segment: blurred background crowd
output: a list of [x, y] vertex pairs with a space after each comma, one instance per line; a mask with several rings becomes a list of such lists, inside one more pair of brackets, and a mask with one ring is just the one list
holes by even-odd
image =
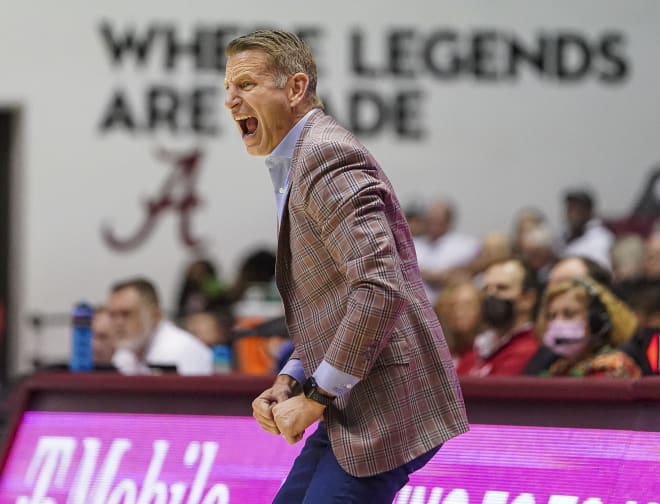
[[[596, 194], [587, 187], [568, 188], [561, 194], [563, 217], [560, 230], [553, 227], [543, 213], [532, 206], [520, 209], [505, 227], [477, 237], [461, 230], [458, 221], [460, 207], [446, 197], [407, 206], [407, 215], [427, 293], [436, 310], [459, 374], [480, 377], [510, 375], [610, 377], [634, 378], [658, 372], [658, 333], [660, 329], [660, 220], [653, 190], [646, 191], [631, 214], [616, 219], [599, 217]], [[107, 298], [96, 309], [93, 326], [94, 358], [97, 369], [112, 369], [129, 374], [176, 372], [183, 374], [208, 374], [226, 372], [266, 374], [278, 372], [292, 351], [275, 282], [275, 251], [259, 248], [246, 255], [233, 281], [228, 281], [212, 257], [193, 258], [180, 279], [175, 310], [166, 314], [161, 307], [156, 279], [137, 278], [123, 279], [111, 286]]]

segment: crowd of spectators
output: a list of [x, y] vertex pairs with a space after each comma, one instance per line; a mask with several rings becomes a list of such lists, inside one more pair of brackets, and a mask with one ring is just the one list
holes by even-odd
[[[660, 331], [660, 230], [650, 226], [622, 230], [620, 223], [609, 223], [598, 217], [593, 193], [581, 188], [565, 191], [563, 228], [556, 230], [539, 210], [528, 206], [515, 213], [509, 232], [495, 230], [478, 237], [456, 229], [456, 207], [451, 201], [439, 199], [410, 209], [407, 216], [427, 294], [434, 304], [459, 375], [487, 377], [502, 375], [635, 377], [656, 372], [659, 366], [648, 349], [657, 344]], [[125, 373], [163, 372], [171, 368], [182, 374], [205, 374], [229, 370], [252, 374], [274, 373], [282, 367], [292, 350], [283, 316], [283, 308], [274, 284], [275, 256], [270, 250], [258, 250], [246, 256], [233, 283], [225, 281], [213, 261], [202, 257], [189, 262], [181, 279], [171, 322], [163, 314], [154, 284], [143, 278], [127, 279], [112, 286], [105, 304], [97, 308], [94, 323], [94, 351], [97, 368], [111, 367]], [[195, 365], [184, 361], [185, 354], [202, 361]], [[217, 367], [219, 355], [231, 362]], [[163, 330], [173, 339], [164, 344]], [[125, 305], [117, 306], [118, 297]]]
[[[433, 201], [426, 211], [417, 204], [413, 211], [415, 242], [419, 247], [422, 276], [434, 303], [459, 375], [480, 376], [527, 375], [542, 376], [635, 377], [658, 372], [658, 340], [660, 332], [660, 226], [652, 224], [646, 214], [641, 221], [634, 216], [610, 222], [597, 216], [594, 194], [581, 188], [568, 190], [563, 194], [564, 216], [561, 229], [554, 229], [542, 213], [533, 208], [523, 208], [514, 217], [510, 233], [490, 232], [479, 241], [452, 228], [456, 209], [446, 200]], [[438, 209], [444, 209], [445, 233], [438, 233]], [[461, 245], [451, 252], [444, 248], [452, 243]], [[644, 226], [630, 225], [644, 221]], [[467, 244], [479, 243], [476, 249]]]
[[232, 371], [254, 374], [264, 374], [276, 372], [292, 351], [283, 319], [283, 308], [274, 283], [275, 257], [271, 250], [259, 249], [248, 254], [240, 266], [236, 279], [231, 283], [225, 281], [213, 261], [206, 258], [195, 258], [186, 266], [179, 284], [175, 307], [171, 314], [167, 314], [162, 306], [156, 283], [151, 279], [140, 277], [121, 279], [112, 285], [104, 302], [96, 307], [92, 324], [94, 368], [104, 370], [115, 370], [125, 374], [154, 374], [170, 372], [192, 375], [201, 375]]

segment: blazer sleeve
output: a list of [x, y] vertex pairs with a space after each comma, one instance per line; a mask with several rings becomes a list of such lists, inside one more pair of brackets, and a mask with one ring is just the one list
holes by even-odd
[[304, 159], [309, 178], [302, 188], [305, 211], [345, 281], [348, 291], [345, 307], [346, 312], [324, 357], [329, 364], [350, 375], [362, 379], [366, 376], [391, 337], [396, 323], [408, 304], [403, 293], [404, 283], [400, 259], [386, 211], [392, 211], [392, 195], [388, 186], [379, 176], [380, 170], [365, 150], [347, 142], [328, 142], [312, 145]]

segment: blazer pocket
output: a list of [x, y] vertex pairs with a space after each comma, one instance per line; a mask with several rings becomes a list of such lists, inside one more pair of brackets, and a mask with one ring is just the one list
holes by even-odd
[[406, 336], [394, 336], [383, 349], [375, 362], [374, 367], [379, 367], [394, 364], [408, 364], [410, 361], [410, 351], [408, 342]]

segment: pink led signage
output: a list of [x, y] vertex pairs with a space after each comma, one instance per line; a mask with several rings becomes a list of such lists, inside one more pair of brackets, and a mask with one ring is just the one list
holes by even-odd
[[[284, 440], [261, 431], [252, 418], [235, 417], [95, 413], [25, 412], [0, 481], [0, 504], [261, 504], [270, 502], [302, 445], [289, 446]], [[428, 466], [415, 475], [394, 501], [398, 504], [646, 504], [658, 501], [660, 494], [660, 433], [590, 429], [475, 425], [469, 433], [447, 443]]]

